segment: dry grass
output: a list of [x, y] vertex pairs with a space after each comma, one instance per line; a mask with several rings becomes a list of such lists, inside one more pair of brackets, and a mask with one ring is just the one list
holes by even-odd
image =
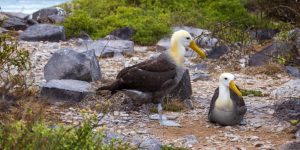
[[154, 106], [153, 104], [153, 106], [149, 108], [149, 112], [152, 113], [158, 113], [158, 111], [157, 106]]
[[166, 111], [179, 112], [183, 110], [184, 110], [185, 106], [183, 102], [179, 100], [166, 100], [165, 104], [164, 105], [164, 110]]
[[93, 94], [89, 95], [79, 104], [81, 108], [89, 108], [94, 111], [103, 113], [107, 113], [113, 111], [119, 111], [123, 109], [126, 105], [123, 104], [125, 99], [125, 95], [123, 93], [119, 92], [115, 94], [112, 96], [110, 96], [110, 91], [100, 91], [96, 93], [98, 94]]
[[43, 120], [54, 121], [58, 121], [58, 119], [55, 114], [50, 114], [53, 112], [51, 111], [50, 110], [50, 104], [42, 100], [39, 100], [33, 97], [28, 98], [16, 101], [13, 105], [9, 106], [8, 111], [0, 111], [0, 121], [3, 122], [12, 122], [18, 120], [22, 120], [28, 122], [34, 122]]
[[[185, 103], [184, 105], [183, 101], [177, 100], [166, 99], [168, 100], [165, 100], [163, 107], [163, 109], [164, 111], [177, 112], [183, 111], [185, 108]], [[158, 113], [157, 106], [158, 105], [153, 105], [153, 106], [149, 108], [149, 112], [154, 113]]]
[[252, 67], [246, 68], [241, 71], [244, 73], [250, 75], [264, 74], [269, 75], [275, 75], [275, 74], [284, 72], [283, 66], [279, 64], [275, 63], [269, 63], [267, 64], [262, 66]]

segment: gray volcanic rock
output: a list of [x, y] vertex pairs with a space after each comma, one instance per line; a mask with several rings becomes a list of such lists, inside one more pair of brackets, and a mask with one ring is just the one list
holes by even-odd
[[276, 34], [280, 31], [276, 29], [275, 30], [273, 29], [252, 29], [254, 30], [250, 30], [250, 34], [251, 38], [256, 39], [259, 41], [262, 41], [269, 40], [273, 39], [274, 36], [276, 36]]
[[106, 131], [105, 134], [104, 141], [106, 144], [110, 144], [113, 139], [117, 140], [121, 140], [122, 142], [126, 142], [127, 141], [126, 137], [122, 134], [112, 132]]
[[20, 40], [29, 41], [48, 41], [53, 42], [64, 41], [65, 39], [65, 33], [64, 28], [63, 26], [59, 26], [48, 24], [37, 24], [32, 26], [31, 26], [21, 33], [20, 38]]
[[146, 139], [146, 140], [142, 142], [138, 148], [140, 150], [161, 150], [161, 146], [162, 146], [160, 142], [156, 139], [152, 138], [150, 138]]
[[2, 27], [9, 30], [24, 30], [29, 26], [26, 22], [25, 20], [15, 17], [12, 17], [7, 19], [3, 22]]
[[112, 139], [119, 140], [123, 143], [125, 143], [127, 142], [132, 144], [136, 146], [138, 150], [160, 150], [162, 145], [161, 145], [160, 141], [155, 138], [146, 138], [144, 141], [142, 137], [138, 137], [136, 136], [130, 139], [123, 134], [115, 133], [116, 132], [105, 131], [104, 138], [104, 143], [109, 144], [111, 144]]
[[53, 15], [64, 16], [65, 16], [65, 12], [62, 8], [56, 7], [48, 7], [50, 8], [45, 8], [37, 11], [32, 14], [31, 17], [34, 20], [40, 23], [51, 23], [51, 19], [50, 21], [49, 16]]
[[188, 67], [191, 69], [198, 70], [207, 70], [207, 64], [202, 63], [198, 63], [196, 64]]
[[90, 74], [92, 81], [96, 81], [101, 79], [102, 75], [101, 74], [101, 70], [98, 59], [97, 58], [95, 54], [95, 51], [93, 50], [89, 50], [82, 53], [85, 54], [90, 60]]
[[296, 28], [296, 29], [291, 30], [289, 33], [288, 37], [290, 41], [292, 41], [295, 46], [296, 46], [299, 57], [300, 55], [300, 28]]
[[214, 47], [218, 46], [218, 39], [214, 38], [204, 34], [205, 35], [199, 35], [201, 36], [197, 37], [196, 41], [197, 45], [198, 45], [202, 48], [209, 49], [216, 48]]
[[51, 23], [55, 24], [56, 23], [60, 23], [64, 22], [65, 17], [60, 15], [51, 15], [47, 17], [49, 18], [47, 19], [49, 19]]
[[285, 68], [287, 72], [288, 73], [295, 77], [296, 77], [300, 78], [300, 76], [299, 69], [297, 67], [289, 66], [285, 66]]
[[95, 81], [100, 79], [101, 77], [101, 71], [98, 60], [97, 59], [94, 53], [94, 51], [87, 51], [83, 53], [79, 53], [75, 51], [66, 49], [62, 49], [54, 53], [47, 63], [44, 68], [44, 76], [47, 81], [54, 79], [70, 79], [86, 81]]
[[118, 29], [114, 31], [111, 33], [109, 34], [112, 35], [113, 35], [121, 39], [126, 40], [130, 40], [132, 37], [134, 33], [134, 30], [132, 28], [128, 27], [124, 27], [119, 29]]
[[170, 38], [163, 38], [161, 39], [160, 39], [156, 45], [156, 50], [159, 52], [161, 52], [169, 49], [170, 47]]
[[0, 27], [0, 34], [8, 32], [10, 30], [5, 29]]
[[87, 45], [83, 45], [78, 48], [80, 50], [84, 50], [88, 49], [89, 50], [94, 49], [95, 51], [96, 56], [107, 57], [113, 57], [115, 53], [120, 53], [124, 54], [126, 53], [130, 53], [134, 51], [134, 42], [126, 40], [98, 40], [85, 44]]
[[208, 51], [208, 58], [217, 59], [221, 57], [222, 55], [226, 54], [229, 50], [229, 48], [228, 47], [224, 45], [219, 45], [221, 46], [217, 46], [213, 47], [211, 51]]
[[12, 17], [16, 17], [21, 19], [26, 20], [26, 19], [28, 16], [28, 14], [26, 14], [19, 12], [4, 12], [2, 13], [11, 18]]
[[172, 97], [178, 98], [182, 100], [184, 100], [190, 98], [192, 94], [191, 80], [190, 79], [189, 71], [190, 70], [186, 69], [181, 80], [177, 86], [170, 94]]
[[295, 134], [296, 139], [299, 140], [300, 140], [300, 130], [298, 130]]
[[271, 96], [275, 98], [280, 98], [289, 97], [300, 98], [300, 79], [294, 79], [296, 80], [291, 80], [288, 82], [278, 87], [278, 88], [271, 92]]
[[201, 35], [208, 34], [210, 33], [210, 31], [198, 28], [191, 27], [185, 26], [175, 26], [177, 27], [173, 27], [172, 30], [173, 32], [181, 30], [185, 30], [187, 31], [194, 37]]
[[282, 150], [299, 150], [300, 146], [300, 141], [298, 140], [299, 141], [295, 141], [289, 142], [278, 147], [280, 148], [277, 149]]
[[191, 81], [195, 81], [194, 82], [199, 80], [206, 81], [210, 79], [210, 78], [209, 74], [205, 73], [194, 73], [191, 78], [193, 80]]
[[291, 44], [287, 43], [274, 42], [269, 46], [258, 52], [250, 56], [249, 62], [249, 66], [258, 66], [263, 65], [269, 62], [273, 58], [277, 58], [277, 56], [285, 56], [289, 55], [292, 51], [294, 47]]
[[182, 139], [184, 143], [184, 145], [188, 145], [186, 146], [190, 145], [193, 145], [199, 142], [198, 141], [198, 140], [196, 136], [194, 135], [186, 135], [188, 136], [184, 136]]
[[85, 98], [85, 96], [92, 92], [90, 83], [82, 81], [74, 80], [52, 80], [43, 85], [41, 91], [41, 96], [49, 100], [54, 101], [73, 101], [77, 102]]

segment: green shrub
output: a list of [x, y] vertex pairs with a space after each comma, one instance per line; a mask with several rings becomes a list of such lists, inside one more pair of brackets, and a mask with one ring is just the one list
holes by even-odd
[[[224, 0], [215, 2], [210, 0], [203, 1], [199, 0], [187, 1], [173, 0], [169, 1], [155, 0], [132, 0], [128, 1], [120, 0], [114, 0], [110, 1], [106, 0], [98, 0], [97, 2], [90, 0], [75, 0], [73, 3], [76, 11], [67, 19], [64, 25], [68, 36], [75, 36], [79, 34], [79, 31], [84, 31], [90, 34], [94, 38], [102, 37], [121, 27], [127, 26], [133, 28], [135, 32], [133, 39], [136, 42], [140, 44], [152, 44], [170, 32], [170, 27], [173, 25], [178, 25], [209, 26], [209, 23], [217, 21], [224, 22], [222, 21], [238, 20], [236, 24], [247, 23], [249, 17], [240, 1], [241, 0], [232, 0], [228, 3]], [[226, 6], [226, 10], [222, 8]]]
[[14, 67], [18, 70], [24, 70], [28, 69], [28, 65], [30, 64], [29, 59], [29, 52], [18, 48], [18, 42], [11, 37], [7, 35], [0, 35], [0, 70], [5, 70], [6, 68], [10, 68]]
[[241, 0], [220, 0], [216, 1], [212, 0], [202, 0], [202, 7], [204, 26], [206, 23], [221, 22], [229, 22], [238, 27], [246, 27], [251, 25], [253, 20], [244, 7], [244, 6]]
[[261, 97], [265, 96], [261, 91], [253, 90], [241, 90], [243, 96], [253, 95], [254, 96]]
[[186, 148], [180, 147], [176, 147], [168, 145], [163, 145], [162, 148], [162, 150], [189, 150]]
[[164, 12], [158, 9], [147, 10], [137, 7], [126, 5], [125, 1], [115, 1], [117, 0], [110, 1], [104, 0], [100, 0], [96, 3], [91, 0], [78, 0], [74, 1], [74, 6], [78, 6], [75, 11], [66, 20], [64, 24], [68, 36], [78, 36], [81, 30], [89, 34], [95, 39], [104, 36], [117, 29], [125, 26], [133, 28], [135, 32], [133, 40], [140, 44], [152, 44], [162, 37], [170, 32], [170, 16], [168, 12]]
[[26, 76], [27, 72], [30, 68], [30, 61], [29, 52], [23, 49], [20, 49], [17, 41], [11, 37], [7, 35], [3, 34], [5, 35], [0, 35], [0, 71], [1, 69], [0, 78], [0, 84], [1, 82], [0, 89], [0, 100], [5, 98], [6, 96], [10, 96], [19, 97], [25, 94], [28, 94], [28, 87], [26, 81]]
[[[79, 31], [84, 31], [90, 34], [95, 39], [102, 37], [121, 27], [127, 26], [133, 28], [135, 32], [133, 39], [137, 43], [145, 45], [152, 44], [170, 32], [170, 27], [177, 25], [185, 25], [199, 27], [211, 30], [214, 28], [214, 24], [218, 23], [223, 24], [229, 24], [231, 28], [238, 30], [239, 31], [233, 33], [229, 31], [218, 30], [216, 33], [220, 35], [221, 38], [230, 38], [226, 41], [235, 42], [238, 40], [245, 37], [244, 30], [249, 27], [268, 28], [273, 27], [277, 24], [256, 14], [247, 12], [245, 5], [247, 0], [194, 0], [190, 1], [174, 0], [165, 1], [163, 0], [96, 0], [74, 0], [72, 3], [75, 12], [71, 13], [70, 17], [66, 19], [66, 23], [64, 25], [66, 28], [68, 36], [74, 36], [78, 35]], [[221, 35], [225, 35], [229, 35], [226, 37]], [[235, 36], [239, 36], [236, 39]]]
[[245, 32], [243, 28], [234, 27], [234, 23], [228, 23], [222, 22], [224, 23], [213, 23], [207, 27], [212, 33], [213, 38], [214, 37], [218, 37], [217, 38], [222, 40], [220, 41], [224, 43], [228, 43], [241, 42], [242, 44], [246, 44], [250, 42], [250, 37], [249, 33]]
[[177, 0], [167, 0], [169, 1], [161, 0], [127, 0], [127, 4], [132, 5], [130, 6], [140, 7], [144, 9], [150, 10], [159, 9], [165, 12], [169, 12], [171, 15], [171, 22], [173, 26], [176, 25], [186, 25], [197, 26], [202, 16], [201, 13], [201, 2], [198, 0], [187, 1]]
[[2, 26], [2, 25], [6, 19], [7, 19], [9, 18], [5, 15], [3, 14], [0, 14], [0, 26]]
[[112, 150], [117, 149], [119, 150], [134, 149], [128, 146], [130, 145], [114, 139], [109, 143], [104, 143], [104, 135], [102, 130], [98, 130], [94, 131], [93, 124], [93, 120], [88, 120], [83, 122], [80, 126], [69, 126], [61, 124], [59, 125], [51, 125], [44, 122], [27, 123], [20, 121], [14, 123], [8, 124], [2, 124], [0, 127], [0, 149], [7, 150], [13, 149], [36, 150], [63, 150], [67, 149], [78, 150]]
[[91, 35], [95, 38], [98, 37], [102, 37], [108, 34], [114, 30], [125, 26], [130, 27], [134, 29], [135, 33], [132, 39], [140, 44], [152, 44], [165, 35], [170, 32], [169, 23], [170, 25], [168, 18], [169, 18], [169, 14], [165, 13], [161, 13], [155, 10], [150, 10], [146, 11], [140, 8], [131, 7], [127, 7], [121, 6], [116, 9], [115, 15], [111, 15], [104, 18], [98, 22], [99, 26], [100, 26], [97, 31], [96, 35]]
[[77, 10], [73, 12], [73, 14], [64, 21], [64, 25], [66, 28], [66, 33], [67, 37], [75, 36], [75, 37], [79, 36], [82, 32], [85, 32], [91, 35], [92, 34], [96, 31], [97, 25], [96, 23], [97, 21], [91, 17], [88, 13], [82, 10]]

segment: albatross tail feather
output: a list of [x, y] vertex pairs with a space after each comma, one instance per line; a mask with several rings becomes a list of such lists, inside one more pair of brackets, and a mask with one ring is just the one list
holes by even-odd
[[97, 89], [97, 91], [99, 91], [106, 90], [111, 91], [111, 95], [115, 94], [117, 91], [118, 90], [120, 89], [121, 83], [118, 81], [115, 82], [109, 85], [105, 86], [103, 86]]

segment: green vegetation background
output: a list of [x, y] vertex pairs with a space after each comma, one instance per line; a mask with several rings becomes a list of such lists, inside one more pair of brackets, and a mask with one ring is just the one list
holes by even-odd
[[246, 0], [190, 0], [186, 1], [180, 0], [74, 0], [72, 7], [67, 9], [71, 13], [64, 23], [68, 37], [79, 36], [82, 31], [86, 32], [94, 39], [103, 37], [118, 28], [127, 26], [133, 28], [135, 32], [133, 40], [139, 44], [146, 45], [154, 44], [156, 42], [161, 38], [169, 34], [171, 26], [180, 25], [185, 25], [209, 29], [213, 28], [215, 23], [230, 23], [230, 27], [232, 27], [243, 30], [254, 25], [260, 27], [274, 26], [274, 24], [263, 20], [255, 15], [248, 13], [245, 7]]

